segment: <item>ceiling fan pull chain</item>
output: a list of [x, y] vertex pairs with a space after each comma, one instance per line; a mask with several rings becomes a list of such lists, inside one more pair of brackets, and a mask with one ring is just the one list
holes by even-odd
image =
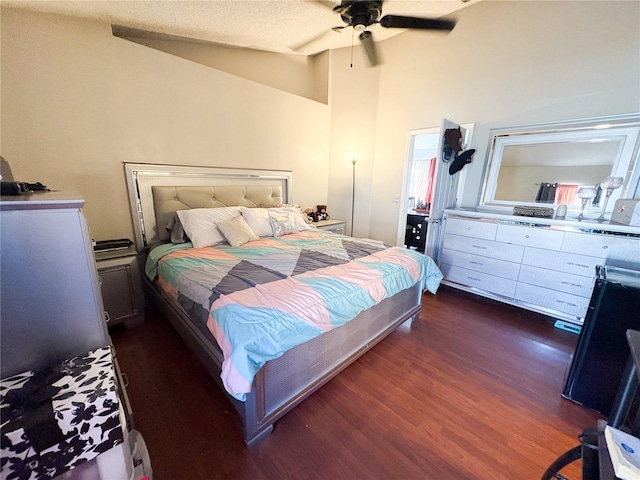
[[354, 41], [354, 32], [353, 28], [351, 32], [352, 34], [351, 51], [350, 68], [353, 68], [353, 59]]

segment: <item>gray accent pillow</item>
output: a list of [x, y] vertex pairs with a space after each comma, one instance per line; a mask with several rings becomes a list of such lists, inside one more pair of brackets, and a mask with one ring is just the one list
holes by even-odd
[[173, 215], [173, 216], [169, 222], [166, 226], [166, 230], [170, 233], [170, 237], [171, 243], [176, 244], [181, 244], [190, 241], [184, 230], [177, 213]]

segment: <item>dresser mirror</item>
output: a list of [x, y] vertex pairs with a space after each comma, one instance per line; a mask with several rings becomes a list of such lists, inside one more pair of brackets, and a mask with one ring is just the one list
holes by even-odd
[[[516, 205], [553, 207], [564, 203], [570, 211], [592, 214], [601, 210], [611, 211], [617, 198], [633, 198], [640, 193], [638, 186], [640, 167], [638, 160], [640, 125], [640, 115], [636, 114], [550, 124], [491, 129], [490, 146], [480, 203], [480, 207], [499, 207], [512, 209]], [[606, 177], [617, 177], [621, 186], [607, 190]], [[585, 192], [595, 192], [590, 198], [584, 199]]]

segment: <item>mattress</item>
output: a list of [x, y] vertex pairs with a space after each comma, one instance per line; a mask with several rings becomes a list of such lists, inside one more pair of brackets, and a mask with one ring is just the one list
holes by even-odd
[[389, 246], [373, 240], [352, 238], [316, 229], [278, 237], [268, 237], [236, 247], [223, 244], [213, 247], [193, 248], [191, 243], [162, 245], [153, 249], [147, 259], [146, 274], [166, 292], [193, 313], [193, 321], [208, 329], [216, 340], [224, 355], [221, 378], [226, 390], [239, 401], [244, 399], [258, 370], [268, 361], [279, 357], [288, 350], [349, 322], [359, 314], [384, 300], [419, 283], [422, 289], [435, 293], [443, 276], [431, 258], [413, 250]]

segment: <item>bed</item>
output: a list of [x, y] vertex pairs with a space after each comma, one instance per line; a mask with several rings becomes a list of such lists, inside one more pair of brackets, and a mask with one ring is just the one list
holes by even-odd
[[[292, 175], [289, 171], [248, 170], [140, 164], [125, 164], [136, 243], [148, 293], [228, 397], [242, 418], [245, 442], [251, 446], [259, 443], [269, 435], [276, 421], [403, 323], [414, 318], [420, 312], [422, 294], [426, 290], [436, 293], [442, 275], [431, 259], [415, 251], [386, 245], [369, 239], [356, 239], [302, 225], [290, 206]], [[239, 243], [231, 236], [212, 246], [201, 240], [201, 232], [194, 230], [189, 219], [199, 215], [219, 215], [224, 213], [231, 216], [218, 227], [237, 220], [252, 227], [255, 238]], [[178, 218], [183, 220], [185, 230], [193, 234], [188, 243], [171, 243], [174, 232], [164, 228]], [[272, 229], [262, 230], [265, 211]]]

